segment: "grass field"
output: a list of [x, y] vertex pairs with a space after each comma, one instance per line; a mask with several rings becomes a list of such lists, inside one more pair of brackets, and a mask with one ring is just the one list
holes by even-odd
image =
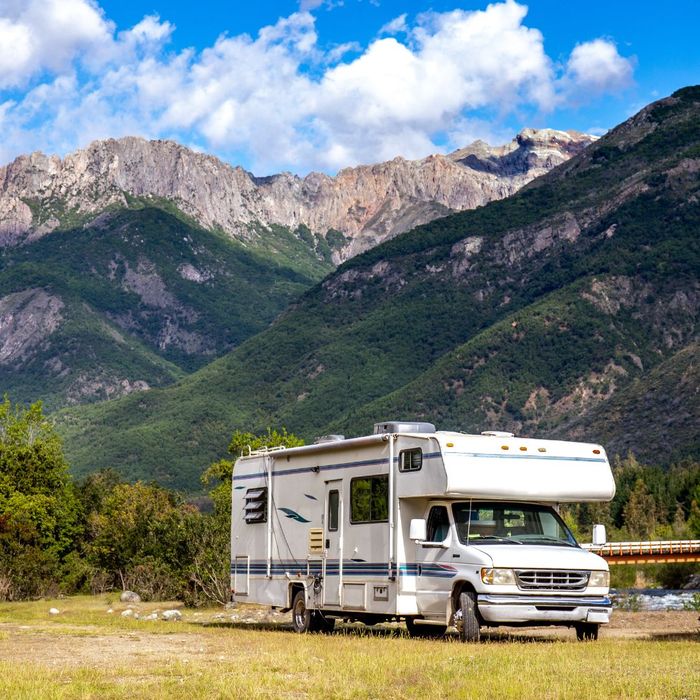
[[[528, 630], [492, 633], [480, 644], [462, 644], [452, 638], [441, 640], [411, 640], [399, 626], [374, 629], [345, 625], [332, 635], [297, 636], [288, 629], [285, 617], [260, 614], [256, 617], [239, 610], [234, 615], [220, 610], [185, 611], [182, 622], [169, 622], [126, 619], [119, 614], [126, 606], [101, 597], [82, 597], [63, 600], [0, 604], [0, 698], [243, 698], [519, 698], [700, 698], [700, 635], [697, 630], [697, 613], [674, 613], [664, 619], [638, 613], [619, 613], [619, 624], [604, 632], [598, 642], [576, 643], [573, 631], [533, 632]], [[141, 614], [165, 608], [162, 603], [138, 605]], [[60, 609], [59, 615], [48, 615], [51, 606]]]

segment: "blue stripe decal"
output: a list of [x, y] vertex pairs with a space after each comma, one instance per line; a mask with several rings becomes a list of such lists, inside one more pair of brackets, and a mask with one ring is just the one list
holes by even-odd
[[[600, 463], [606, 463], [606, 459], [597, 457], [570, 457], [551, 455], [542, 455], [494, 453], [459, 452], [447, 452], [446, 455], [455, 455], [476, 458], [485, 458], [554, 461]], [[303, 467], [274, 472], [274, 476], [281, 476], [305, 473], [326, 471], [367, 466], [381, 465], [387, 462], [386, 458], [375, 459], [310, 467]], [[233, 475], [233, 481], [261, 478], [266, 476], [265, 471], [251, 474]], [[443, 456], [441, 452], [423, 454], [423, 459], [435, 459]], [[398, 463], [398, 456], [394, 458], [394, 463]]]
[[[372, 466], [386, 464], [388, 458], [375, 459], [308, 467], [302, 467], [272, 472], [274, 476], [283, 476], [303, 473], [328, 471], [349, 468], [353, 468], [367, 466]], [[233, 481], [238, 481], [248, 479], [261, 478], [267, 476], [267, 472], [260, 472], [258, 473], [248, 474], [233, 476]], [[431, 459], [441, 457], [441, 452], [423, 454], [423, 459]], [[394, 463], [398, 463], [398, 457], [394, 457]]]
[[537, 460], [553, 460], [560, 461], [591, 462], [604, 463], [607, 461], [603, 458], [573, 457], [542, 455], [511, 454], [499, 453], [495, 454], [489, 453], [476, 453], [454, 452], [449, 454], [471, 457], [482, 458], [524, 459]]
[[[426, 576], [433, 578], [453, 578], [457, 573], [457, 567], [448, 564], [432, 563], [406, 563], [398, 566], [398, 574], [405, 577]], [[388, 562], [354, 562], [350, 560], [343, 560], [343, 576], [365, 576], [370, 577], [385, 576], [388, 572]], [[311, 572], [322, 572], [320, 561], [307, 562], [291, 560], [282, 560], [271, 563], [270, 571], [272, 575], [283, 575], [290, 571], [303, 571], [307, 569]], [[267, 571], [267, 562], [263, 560], [250, 561], [248, 572], [253, 575], [265, 575]], [[339, 575], [339, 560], [326, 560], [326, 577], [334, 577]], [[231, 563], [231, 573], [236, 574], [236, 562]], [[245, 572], [245, 566], [240, 564], [241, 573]]]

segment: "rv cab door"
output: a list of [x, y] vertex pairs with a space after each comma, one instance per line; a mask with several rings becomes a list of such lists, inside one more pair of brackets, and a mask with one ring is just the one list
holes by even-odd
[[342, 480], [326, 481], [324, 529], [323, 591], [323, 606], [341, 606], [340, 593], [342, 585], [343, 569], [342, 547], [343, 537], [343, 505]]
[[445, 606], [450, 589], [449, 578], [454, 568], [452, 564], [452, 551], [449, 545], [452, 541], [450, 520], [447, 505], [436, 504], [430, 506], [427, 516], [427, 539], [423, 542], [416, 542], [415, 547], [417, 604], [419, 613], [428, 617], [444, 616]]

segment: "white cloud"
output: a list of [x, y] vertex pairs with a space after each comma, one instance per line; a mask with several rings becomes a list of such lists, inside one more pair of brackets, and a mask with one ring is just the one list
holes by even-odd
[[[0, 121], [3, 131], [0, 159], [38, 148], [61, 152], [87, 143], [90, 139], [134, 133], [150, 137], [170, 137], [211, 149], [260, 173], [286, 168], [302, 171], [312, 168], [332, 169], [360, 162], [373, 162], [400, 154], [410, 158], [465, 145], [467, 134], [500, 134], [498, 126], [487, 127], [483, 114], [506, 115], [521, 109], [544, 112], [591, 95], [618, 90], [631, 82], [633, 65], [608, 40], [598, 39], [576, 46], [562, 71], [545, 54], [542, 33], [524, 24], [527, 8], [510, 0], [473, 12], [424, 13], [411, 23], [403, 14], [381, 29], [377, 38], [364, 49], [353, 42], [323, 50], [320, 46], [313, 15], [303, 10], [261, 29], [257, 35], [220, 36], [213, 45], [202, 50], [170, 51], [167, 45], [175, 27], [156, 16], [146, 16], [132, 28], [118, 32], [93, 0], [29, 0], [25, 3], [5, 1], [0, 10]], [[306, 0], [301, 6], [311, 9], [323, 3]]]
[[409, 29], [406, 21], [407, 19], [407, 13], [404, 13], [385, 24], [379, 31], [378, 34], [381, 35], [386, 34], [393, 35], [401, 33], [408, 33]]
[[566, 67], [565, 80], [569, 82], [569, 87], [581, 93], [597, 93], [612, 92], [627, 87], [632, 83], [633, 65], [631, 60], [623, 57], [619, 54], [614, 43], [608, 40], [600, 38], [589, 42], [578, 44], [572, 51]]
[[114, 26], [105, 19], [99, 7], [89, 0], [29, 0], [23, 3], [8, 3], [3, 6], [0, 17], [0, 87], [16, 87], [25, 84], [33, 75], [44, 70], [56, 72], [67, 68], [79, 52], [99, 47], [111, 41]]

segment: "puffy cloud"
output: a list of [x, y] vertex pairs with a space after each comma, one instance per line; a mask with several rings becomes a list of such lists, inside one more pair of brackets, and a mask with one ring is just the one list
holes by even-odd
[[582, 92], [593, 92], [599, 94], [624, 88], [632, 84], [633, 65], [631, 60], [620, 56], [614, 43], [608, 40], [600, 38], [589, 42], [578, 44], [571, 53], [566, 69], [565, 79], [569, 84], [569, 88]]
[[[170, 137], [208, 149], [260, 172], [335, 168], [402, 155], [412, 157], [464, 145], [466, 136], [499, 133], [499, 126], [489, 126], [483, 114], [498, 118], [518, 110], [546, 112], [586, 95], [615, 91], [632, 81], [632, 65], [609, 40], [599, 39], [576, 46], [563, 70], [545, 54], [542, 33], [525, 25], [527, 8], [509, 0], [475, 11], [429, 12], [410, 23], [404, 14], [387, 24], [366, 48], [350, 43], [325, 49], [319, 43], [313, 14], [302, 10], [259, 30], [257, 35], [220, 36], [213, 45], [202, 50], [169, 51], [166, 45], [175, 27], [156, 16], [147, 16], [130, 29], [118, 32], [93, 0], [6, 0], [0, 11], [0, 118], [5, 136], [0, 151], [2, 159], [35, 148], [62, 152], [96, 138], [134, 133], [150, 137]], [[324, 3], [307, 0], [300, 7], [313, 8]]]
[[113, 26], [104, 17], [99, 7], [89, 0], [29, 0], [25, 2], [10, 2], [3, 5], [0, 18], [0, 88], [17, 87], [23, 85], [35, 74], [45, 70], [59, 71], [68, 67], [79, 52], [98, 47], [111, 41]]

